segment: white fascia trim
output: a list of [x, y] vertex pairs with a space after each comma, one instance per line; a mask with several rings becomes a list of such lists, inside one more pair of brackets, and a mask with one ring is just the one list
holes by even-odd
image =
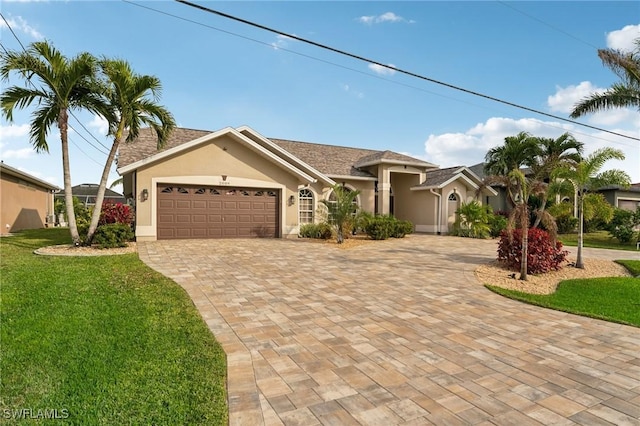
[[236, 130], [230, 127], [225, 128], [162, 152], [158, 153], [117, 170], [121, 174], [135, 170], [144, 165], [147, 165], [158, 161], [180, 152], [197, 146], [201, 144], [218, 138], [225, 135], [230, 135], [254, 151], [266, 158], [292, 172], [308, 182], [313, 183], [318, 181], [308, 174], [258, 144], [249, 138], [243, 135]]
[[351, 175], [326, 175], [328, 176], [334, 180], [351, 180], [372, 181], [376, 181], [379, 179], [375, 177], [349, 176]]
[[285, 150], [257, 132], [248, 126], [244, 125], [235, 129], [240, 133], [245, 132], [245, 131], [250, 133], [261, 141], [268, 146], [287, 158], [290, 161], [297, 162], [301, 166], [306, 169], [311, 173], [317, 176], [321, 180], [330, 185], [336, 184], [330, 178], [292, 154]]

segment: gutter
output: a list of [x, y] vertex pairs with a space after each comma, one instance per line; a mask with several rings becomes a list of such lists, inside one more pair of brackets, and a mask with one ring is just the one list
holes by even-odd
[[442, 207], [441, 209], [442, 200], [441, 202], [442, 195], [436, 192], [435, 192], [433, 188], [430, 188], [429, 191], [438, 198], [438, 202], [437, 219], [437, 225], [436, 230], [437, 228], [437, 235], [441, 235], [441, 215]]

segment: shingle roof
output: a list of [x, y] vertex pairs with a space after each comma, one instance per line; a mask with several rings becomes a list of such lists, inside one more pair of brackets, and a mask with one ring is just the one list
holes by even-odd
[[457, 173], [463, 166], [457, 166], [441, 169], [431, 170], [427, 171], [426, 176], [426, 180], [419, 186], [430, 187], [436, 187], [446, 182], [456, 175]]
[[600, 191], [617, 190], [621, 191], [634, 192], [640, 192], [640, 183], [635, 183], [633, 184], [632, 184], [627, 188], [622, 187], [618, 185], [611, 185], [605, 186], [597, 190]]
[[[369, 173], [357, 168], [357, 164], [379, 160], [389, 160], [402, 161], [413, 164], [419, 164], [427, 167], [432, 165], [421, 160], [391, 151], [384, 151], [329, 145], [270, 138], [272, 142], [311, 166], [325, 175], [336, 176], [375, 177]], [[208, 131], [180, 128], [176, 128], [163, 148], [159, 151], [156, 145], [157, 141], [153, 130], [149, 128], [141, 129], [139, 136], [135, 142], [121, 145], [119, 149], [118, 162], [118, 167], [126, 166], [163, 151], [183, 144], [214, 132]]]
[[[77, 185], [72, 187], [72, 194], [75, 196], [96, 196], [98, 191], [99, 185], [97, 184], [83, 184]], [[116, 192], [106, 187], [105, 192], [105, 197], [114, 198], [123, 198], [123, 195]]]

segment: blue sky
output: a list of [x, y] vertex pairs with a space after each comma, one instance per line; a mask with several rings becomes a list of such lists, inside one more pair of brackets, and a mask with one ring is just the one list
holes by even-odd
[[[624, 150], [627, 160], [607, 165], [625, 170], [635, 182], [640, 182], [640, 143], [516, 109], [351, 59], [197, 10], [175, 2], [69, 1], [2, 1], [1, 11], [24, 45], [47, 38], [68, 57], [84, 51], [128, 60], [138, 73], [157, 75], [164, 85], [161, 102], [173, 113], [179, 126], [213, 131], [227, 126], [247, 125], [268, 137], [395, 151], [415, 156], [442, 166], [472, 165], [482, 161], [487, 150], [502, 143], [505, 137], [525, 130], [537, 136], [556, 137], [567, 130], [586, 145], [587, 153], [606, 145]], [[606, 47], [630, 50], [634, 38], [640, 37], [640, 5], [636, 2], [425, 2], [199, 2], [209, 7], [429, 77], [566, 118], [576, 100], [611, 85], [617, 78], [598, 59], [596, 49]], [[62, 169], [57, 128], [49, 135], [50, 154], [34, 154], [28, 142], [29, 110], [16, 114], [14, 123], [0, 122], [0, 157], [5, 163], [62, 186]], [[73, 184], [98, 182], [106, 155], [83, 140], [81, 135], [103, 150], [95, 140], [72, 118], [71, 172]], [[620, 109], [587, 116], [579, 121], [640, 138], [640, 114], [636, 111]], [[105, 145], [110, 146], [102, 120], [85, 113], [75, 113], [84, 126]], [[9, 50], [21, 48], [4, 23], [0, 21], [2, 45]], [[21, 82], [14, 77], [2, 87]], [[118, 178], [114, 168], [109, 181]]]

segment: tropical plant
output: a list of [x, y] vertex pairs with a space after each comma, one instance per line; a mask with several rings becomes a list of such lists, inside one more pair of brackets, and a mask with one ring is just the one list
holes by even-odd
[[464, 203], [456, 210], [456, 221], [454, 222], [452, 234], [457, 236], [475, 238], [486, 238], [490, 235], [489, 216], [490, 213], [487, 211], [486, 206], [484, 206], [474, 199], [472, 202]]
[[322, 222], [317, 224], [313, 223], [304, 224], [300, 226], [299, 236], [303, 238], [324, 239], [330, 239], [332, 236], [332, 229], [330, 225], [326, 222]]
[[598, 54], [604, 65], [617, 75], [621, 80], [615, 83], [608, 89], [600, 93], [595, 93], [583, 99], [575, 105], [571, 113], [571, 118], [577, 118], [586, 114], [614, 108], [630, 107], [640, 111], [640, 37], [635, 40], [635, 50], [631, 52], [623, 52], [619, 50], [611, 49], [599, 49]]
[[565, 179], [572, 183], [577, 194], [579, 227], [578, 236], [578, 244], [576, 266], [578, 268], [584, 268], [583, 255], [582, 257], [584, 232], [584, 200], [587, 192], [593, 192], [607, 185], [619, 185], [624, 187], [628, 187], [630, 183], [630, 177], [623, 171], [614, 169], [601, 172], [601, 170], [608, 161], [613, 159], [624, 160], [625, 157], [622, 151], [614, 148], [607, 147], [595, 151], [578, 163], [572, 165], [567, 163], [552, 172], [552, 178]]
[[46, 41], [32, 43], [25, 51], [5, 51], [0, 54], [0, 77], [6, 82], [12, 73], [17, 73], [26, 85], [6, 88], [0, 97], [0, 103], [3, 115], [9, 122], [13, 121], [14, 110], [26, 108], [35, 103], [37, 109], [33, 112], [30, 124], [30, 141], [36, 152], [48, 152], [49, 148], [46, 138], [54, 124], [58, 127], [61, 145], [65, 200], [67, 216], [72, 242], [77, 245], [81, 242], [73, 209], [68, 141], [68, 121], [71, 111], [84, 109], [99, 115], [104, 115], [104, 105], [95, 84], [95, 77], [97, 70], [97, 60], [88, 53], [81, 53], [70, 60]]
[[332, 186], [332, 195], [330, 199], [324, 199], [320, 202], [326, 207], [327, 213], [327, 221], [334, 229], [336, 237], [337, 243], [341, 244], [344, 242], [345, 232], [349, 232], [353, 227], [358, 208], [356, 200], [360, 192], [351, 190], [339, 184]]
[[[562, 250], [562, 243], [558, 241], [554, 241], [546, 231], [538, 228], [529, 228], [527, 231], [527, 242], [528, 246], [527, 255], [528, 258], [526, 264], [528, 273], [538, 274], [561, 269], [563, 263], [568, 255], [568, 251]], [[526, 233], [521, 229], [514, 229], [512, 235], [506, 231], [501, 234], [498, 246], [498, 260], [509, 268], [516, 269], [522, 265], [521, 257], [523, 252], [520, 245], [522, 240], [520, 233]]]
[[543, 214], [548, 204], [549, 195], [563, 190], [562, 181], [558, 182], [552, 182], [551, 176], [552, 171], [564, 164], [574, 164], [580, 160], [583, 152], [584, 143], [577, 141], [570, 133], [565, 133], [557, 138], [537, 138], [539, 146], [539, 152], [535, 162], [531, 166], [534, 179], [546, 183], [549, 187], [546, 191], [542, 191], [539, 196], [538, 205], [534, 212], [535, 217], [533, 227], [538, 227], [543, 218]]
[[168, 110], [157, 103], [162, 89], [160, 80], [154, 76], [135, 74], [126, 61], [115, 59], [104, 59], [99, 62], [103, 75], [105, 103], [108, 109], [104, 115], [109, 123], [109, 133], [113, 138], [113, 142], [103, 170], [96, 198], [95, 207], [85, 242], [89, 245], [99, 224], [101, 208], [107, 184], [107, 180], [118, 148], [123, 142], [130, 143], [137, 138], [142, 127], [147, 126], [153, 129], [157, 138], [157, 145], [160, 149], [166, 142], [175, 126], [175, 120]]
[[609, 233], [621, 243], [628, 243], [632, 241], [635, 233], [635, 229], [640, 223], [640, 207], [638, 207], [636, 211], [626, 210], [625, 209], [615, 208], [613, 218], [607, 228]]

